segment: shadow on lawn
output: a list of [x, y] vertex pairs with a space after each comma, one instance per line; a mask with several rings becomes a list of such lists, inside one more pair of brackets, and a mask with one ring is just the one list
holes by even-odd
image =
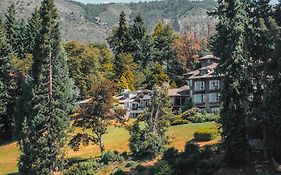
[[17, 173], [7, 173], [9, 174], [4, 174], [7, 175], [20, 175]]

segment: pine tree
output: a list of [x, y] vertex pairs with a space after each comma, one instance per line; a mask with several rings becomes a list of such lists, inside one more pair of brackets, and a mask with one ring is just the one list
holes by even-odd
[[127, 52], [131, 53], [132, 51], [132, 49], [129, 44], [131, 40], [129, 33], [129, 28], [127, 22], [126, 15], [124, 11], [122, 11], [119, 18], [119, 23], [118, 28], [114, 31], [112, 36], [108, 38], [108, 42], [115, 55], [117, 55], [121, 53], [127, 53]]
[[130, 44], [133, 52], [134, 62], [135, 62], [141, 65], [142, 68], [144, 64], [146, 58], [143, 58], [142, 55], [143, 55], [142, 51], [144, 51], [144, 47], [148, 45], [144, 44], [148, 36], [147, 35], [147, 29], [144, 23], [143, 18], [139, 15], [135, 17], [134, 22], [129, 28], [129, 34], [131, 38]]
[[248, 22], [246, 10], [246, 5], [244, 0], [229, 0], [231, 1], [218, 0], [219, 5], [215, 14], [218, 16], [219, 22], [217, 28], [218, 34], [214, 44], [215, 48], [213, 53], [221, 59], [217, 73], [224, 74], [223, 85], [221, 96], [222, 104], [221, 117], [222, 115], [221, 121], [223, 132], [222, 131], [223, 140], [223, 144], [226, 150], [224, 161], [230, 165], [242, 163], [246, 161], [248, 157], [247, 123], [246, 123], [248, 111], [247, 103], [248, 103], [247, 83], [249, 80], [247, 70], [247, 59], [248, 57], [246, 47], [246, 38], [245, 33]]
[[28, 20], [26, 28], [26, 52], [28, 53], [32, 53], [34, 46], [36, 34], [37, 34], [40, 28], [40, 17], [39, 10], [36, 8], [32, 15]]
[[7, 12], [5, 14], [5, 18], [4, 25], [6, 33], [7, 39], [8, 44], [12, 47], [13, 51], [16, 52], [18, 48], [17, 49], [18, 42], [17, 44], [18, 29], [19, 27], [16, 15], [16, 8], [14, 4], [13, 3], [10, 7], [9, 5]]
[[17, 47], [16, 51], [19, 58], [24, 59], [26, 57], [27, 49], [27, 44], [26, 27], [26, 22], [22, 19], [19, 24], [19, 25], [17, 33], [16, 44], [17, 42]]
[[264, 107], [266, 115], [266, 120], [264, 120], [266, 128], [265, 132], [266, 136], [266, 150], [270, 156], [280, 162], [281, 161], [280, 144], [281, 144], [280, 137], [281, 137], [280, 130], [281, 119], [280, 115], [281, 111], [281, 105], [280, 101], [281, 93], [281, 84], [280, 86], [281, 79], [280, 75], [281, 69], [281, 38], [281, 27], [272, 19], [270, 19], [270, 26], [268, 34], [268, 38], [270, 38], [273, 43], [273, 49], [269, 50], [270, 51], [269, 55], [270, 55], [269, 60], [266, 65], [265, 71], [267, 74], [267, 84], [266, 88], [269, 93], [264, 96], [265, 100], [265, 107]]
[[33, 51], [33, 58], [32, 73], [33, 79], [27, 97], [31, 97], [27, 105], [30, 110], [23, 120], [22, 128], [19, 142], [21, 150], [19, 165], [19, 174], [32, 174], [36, 175], [53, 174], [62, 169], [64, 161], [64, 153], [62, 149], [65, 144], [66, 138], [66, 132], [69, 125], [69, 121], [68, 114], [71, 110], [74, 97], [73, 84], [68, 74], [68, 69], [66, 59], [66, 55], [60, 44], [61, 41], [60, 36], [57, 11], [53, 0], [42, 0], [40, 10], [41, 26], [40, 31], [36, 37], [34, 50]]
[[10, 46], [9, 45], [5, 36], [5, 32], [2, 25], [2, 22], [0, 22], [0, 75], [0, 142], [4, 140], [11, 139], [12, 135], [12, 112], [13, 112], [11, 104], [12, 99], [11, 92], [11, 83], [12, 79], [11, 75], [12, 71], [11, 58], [12, 51]]
[[277, 4], [274, 6], [274, 10], [273, 14], [274, 18], [278, 25], [281, 25], [281, 0], [279, 0]]

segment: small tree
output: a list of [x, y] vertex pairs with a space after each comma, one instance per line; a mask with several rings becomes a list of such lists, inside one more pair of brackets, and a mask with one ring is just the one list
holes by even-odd
[[81, 112], [76, 118], [73, 125], [75, 127], [81, 127], [83, 131], [90, 130], [90, 134], [85, 132], [76, 134], [71, 140], [69, 144], [75, 151], [79, 150], [80, 144], [83, 143], [83, 145], [89, 145], [90, 143], [98, 145], [100, 149], [101, 153], [103, 153], [105, 149], [103, 141], [103, 137], [107, 132], [107, 128], [109, 124], [109, 120], [113, 118], [114, 116], [111, 110], [113, 107], [113, 97], [115, 90], [113, 83], [109, 81], [105, 81], [95, 86], [91, 89], [90, 93], [92, 97], [89, 102], [81, 107]]
[[163, 149], [164, 144], [166, 139], [165, 136], [165, 132], [170, 123], [170, 117], [171, 119], [173, 114], [170, 105], [170, 101], [167, 95], [168, 88], [165, 86], [160, 87], [156, 85], [153, 89], [153, 93], [151, 101], [149, 106], [147, 110], [142, 117], [141, 115], [139, 119], [145, 121], [145, 128], [140, 128], [138, 121], [129, 129], [130, 133], [129, 147], [135, 157], [142, 158], [149, 157], [153, 157], [160, 153]]

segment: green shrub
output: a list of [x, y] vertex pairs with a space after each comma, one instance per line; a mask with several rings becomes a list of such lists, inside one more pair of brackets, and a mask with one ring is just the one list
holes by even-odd
[[168, 148], [164, 153], [163, 156], [163, 160], [167, 161], [168, 163], [172, 165], [178, 157], [178, 150], [173, 147], [172, 148]]
[[130, 130], [130, 133], [129, 146], [133, 156], [136, 158], [149, 158], [154, 157], [163, 151], [165, 142], [165, 139], [162, 137], [154, 133], [149, 132], [147, 129], [141, 129], [139, 125], [138, 124], [134, 124]]
[[126, 174], [123, 170], [119, 169], [112, 174], [114, 175], [126, 175]]
[[209, 141], [215, 139], [219, 134], [218, 129], [213, 127], [212, 128], [208, 127], [210, 128], [201, 128], [196, 132], [194, 134], [194, 139], [197, 141]]
[[171, 125], [173, 126], [187, 124], [189, 123], [189, 121], [183, 118], [182, 115], [178, 115], [171, 121]]
[[194, 154], [199, 154], [200, 152], [200, 150], [199, 145], [193, 142], [187, 142], [185, 145], [184, 153], [187, 155]]
[[119, 152], [113, 151], [108, 151], [104, 152], [101, 156], [101, 158], [100, 162], [107, 165], [108, 164], [111, 162], [119, 162], [123, 161], [122, 155], [121, 157], [118, 153]]
[[193, 108], [187, 111], [183, 114], [183, 119], [187, 120], [193, 123], [198, 123], [211, 122], [213, 121], [218, 122], [220, 118], [220, 115], [216, 114], [201, 113], [197, 108]]
[[171, 166], [167, 161], [162, 160], [158, 162], [157, 162], [153, 168], [151, 170], [150, 174], [153, 175], [172, 175], [174, 171], [173, 170]]
[[80, 163], [75, 163], [67, 169], [64, 173], [64, 175], [91, 175], [96, 173], [97, 171], [97, 170], [100, 166], [96, 161], [92, 160], [87, 160], [89, 161], [78, 162]]

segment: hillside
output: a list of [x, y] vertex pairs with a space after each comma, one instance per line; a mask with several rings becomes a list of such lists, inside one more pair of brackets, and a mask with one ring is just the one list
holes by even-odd
[[[172, 0], [162, 1], [144, 2], [124, 4], [120, 3], [100, 4], [84, 4], [68, 0], [55, 0], [60, 15], [62, 35], [64, 40], [78, 40], [86, 43], [93, 42], [98, 42], [105, 43], [111, 28], [118, 22], [118, 18], [121, 11], [124, 10], [128, 16], [129, 23], [138, 14], [142, 15], [150, 31], [152, 31], [155, 24], [159, 21], [163, 21], [167, 23], [171, 23], [177, 32], [183, 32], [189, 30], [193, 30], [201, 34], [207, 35], [208, 28], [213, 21], [207, 14], [207, 11], [214, 9], [216, 2], [212, 0], [195, 1], [181, 0]], [[31, 14], [34, 8], [40, 4], [40, 0], [1, 0], [0, 5], [0, 13], [3, 13], [11, 3], [15, 3], [18, 10], [19, 17], [26, 18]]]

